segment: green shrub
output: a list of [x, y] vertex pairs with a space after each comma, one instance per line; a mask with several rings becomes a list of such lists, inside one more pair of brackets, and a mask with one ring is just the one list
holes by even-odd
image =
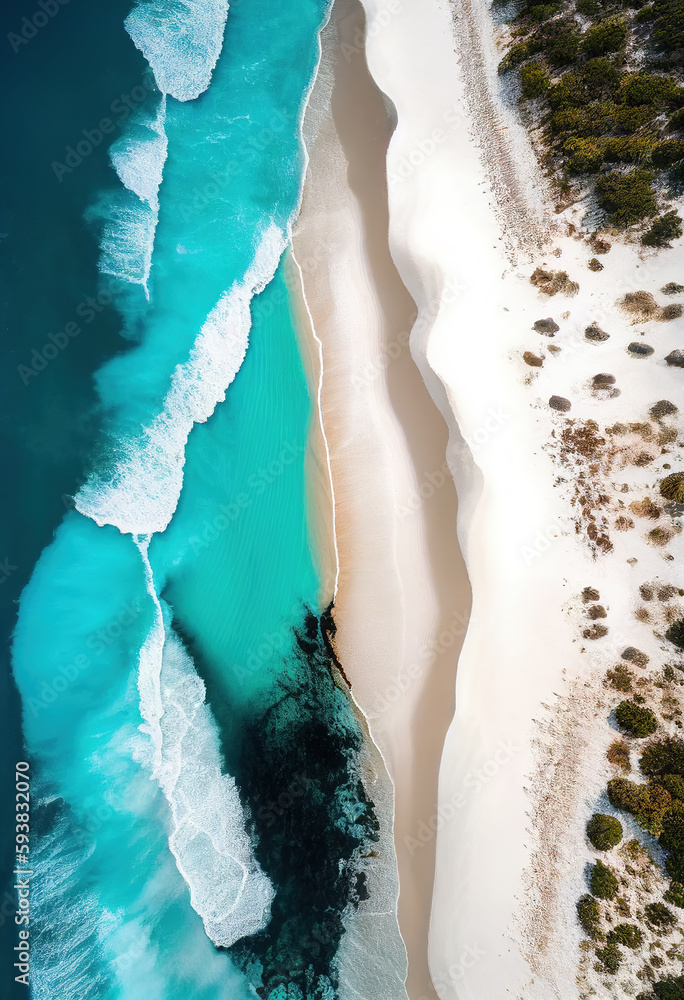
[[669, 908], [662, 903], [657, 902], [646, 905], [644, 912], [647, 920], [654, 926], [661, 928], [670, 927], [676, 923], [676, 917]]
[[662, 824], [662, 831], [659, 838], [661, 846], [668, 852], [665, 866], [668, 873], [675, 882], [684, 882], [684, 813], [680, 807], [674, 808], [665, 815]]
[[647, 777], [654, 777], [669, 774], [674, 774], [684, 777], [684, 741], [676, 738], [668, 737], [661, 740], [654, 741], [647, 746], [640, 760], [640, 768]]
[[527, 59], [541, 51], [540, 44], [530, 39], [515, 44], [500, 63], [498, 69], [499, 74], [503, 74], [516, 67]]
[[653, 9], [656, 16], [652, 36], [656, 44], [660, 49], [670, 52], [684, 49], [684, 5], [676, 0], [654, 0]]
[[612, 18], [588, 28], [582, 40], [582, 48], [587, 57], [591, 58], [605, 55], [620, 50], [625, 43], [627, 36], [627, 27], [625, 21], [620, 18]]
[[684, 976], [679, 977], [669, 977], [653, 984], [653, 992], [658, 998], [658, 1000], [684, 1000]]
[[604, 159], [604, 144], [594, 138], [570, 138], [564, 143], [563, 150], [568, 158], [567, 168], [570, 173], [576, 174], [597, 172], [602, 166]]
[[633, 924], [620, 923], [610, 932], [607, 939], [609, 943], [613, 943], [621, 944], [632, 949], [638, 948], [643, 942], [644, 936], [639, 927]]
[[662, 831], [663, 818], [672, 804], [672, 797], [665, 788], [658, 784], [640, 785], [625, 779], [618, 778], [609, 781], [607, 790], [610, 802], [616, 808], [620, 808], [634, 815], [639, 824], [657, 837]]
[[632, 814], [637, 814], [646, 809], [648, 797], [648, 786], [636, 783], [624, 778], [615, 778], [608, 782], [607, 790], [610, 803], [616, 808], [624, 810]]
[[673, 799], [680, 801], [684, 801], [684, 779], [680, 775], [668, 774], [662, 776], [659, 780], [659, 784], [663, 786], [669, 793]]
[[592, 97], [597, 98], [611, 95], [617, 91], [620, 80], [620, 73], [607, 58], [598, 58], [587, 61], [582, 70], [582, 78], [588, 94]]
[[669, 245], [671, 240], [681, 237], [682, 233], [682, 219], [674, 209], [666, 213], [655, 220], [642, 238], [642, 243], [647, 246], [658, 247], [664, 247]]
[[596, 949], [596, 955], [605, 971], [611, 974], [615, 974], [618, 970], [622, 961], [622, 954], [617, 942], [610, 942], [602, 949]]
[[665, 900], [680, 908], [684, 908], [684, 884], [674, 881], [672, 881], [669, 888], [664, 895]]
[[684, 976], [682, 977], [669, 977], [653, 984], [653, 994], [660, 1000], [684, 1000]]
[[670, 116], [668, 123], [668, 131], [677, 131], [684, 130], [684, 107]]
[[623, 833], [622, 826], [617, 818], [604, 814], [594, 814], [587, 824], [587, 835], [592, 844], [597, 850], [606, 851], [617, 845], [621, 841]]
[[652, 152], [654, 145], [653, 136], [635, 136], [611, 138], [605, 144], [605, 159], [610, 162], [641, 163], [648, 159]]
[[602, 940], [603, 936], [600, 930], [600, 918], [601, 914], [600, 907], [596, 899], [587, 894], [580, 898], [577, 904], [577, 908], [578, 918], [586, 934], [594, 941]]
[[642, 738], [653, 734], [657, 728], [657, 720], [653, 712], [649, 709], [638, 705], [633, 701], [624, 700], [618, 705], [615, 711], [616, 720], [621, 729], [633, 737]]
[[684, 91], [669, 77], [660, 76], [643, 73], [636, 73], [628, 77], [622, 88], [621, 95], [626, 104], [633, 106], [650, 104], [660, 106], [669, 104], [680, 108], [684, 98]]
[[678, 162], [684, 158], [684, 140], [664, 140], [656, 143], [653, 147], [651, 158], [654, 166], [660, 169], [666, 169]]
[[[684, 618], [680, 618], [673, 623], [666, 631], [665, 635], [668, 640], [681, 649], [684, 649]], [[680, 772], [676, 772], [684, 774], [684, 771]]]
[[629, 226], [655, 213], [657, 203], [653, 189], [651, 173], [638, 169], [627, 175], [616, 172], [612, 172], [601, 177], [597, 182], [597, 191], [601, 206], [609, 213], [611, 221], [618, 226]]
[[592, 869], [590, 883], [591, 891], [594, 896], [603, 899], [612, 900], [615, 896], [618, 889], [618, 880], [611, 868], [607, 867], [599, 858]]
[[572, 18], [560, 18], [543, 25], [538, 31], [535, 37], [539, 41], [546, 60], [553, 66], [560, 67], [574, 62], [579, 52], [580, 40], [577, 22]]
[[548, 95], [550, 106], [555, 110], [559, 110], [573, 106], [580, 107], [586, 104], [586, 96], [581, 77], [576, 73], [571, 71], [564, 74], [560, 81], [549, 89]]
[[520, 70], [520, 76], [522, 84], [522, 100], [529, 100], [541, 96], [549, 87], [550, 83], [548, 74], [542, 65], [538, 62], [531, 62], [522, 66]]

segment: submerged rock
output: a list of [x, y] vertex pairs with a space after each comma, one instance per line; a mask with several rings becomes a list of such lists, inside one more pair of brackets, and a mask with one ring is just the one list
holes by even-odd
[[684, 367], [684, 352], [680, 349], [676, 349], [671, 352], [665, 358], [666, 363], [670, 366], [680, 367]]
[[608, 387], [614, 385], [616, 382], [616, 378], [614, 375], [607, 373], [599, 373], [593, 377], [593, 385], [598, 388]]
[[536, 355], [529, 351], [525, 351], [523, 355], [523, 359], [526, 364], [532, 367], [542, 367], [543, 363], [543, 358]]

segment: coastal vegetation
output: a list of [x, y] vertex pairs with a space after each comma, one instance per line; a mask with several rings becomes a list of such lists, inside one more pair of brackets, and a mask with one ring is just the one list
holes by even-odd
[[515, 71], [520, 77], [520, 99], [542, 132], [545, 165], [557, 181], [562, 203], [567, 203], [573, 187], [592, 191], [608, 225], [620, 230], [638, 225], [644, 245], [661, 248], [682, 235], [682, 219], [666, 202], [684, 191], [684, 9], [680, 0], [622, 0], [557, 0], [542, 5], [535, 0], [525, 0], [510, 24], [510, 45], [498, 68], [502, 75]]

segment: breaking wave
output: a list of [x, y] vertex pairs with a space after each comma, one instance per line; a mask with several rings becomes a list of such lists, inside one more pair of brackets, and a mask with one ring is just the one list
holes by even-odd
[[125, 27], [136, 46], [143, 54], [151, 66], [160, 90], [181, 101], [194, 100], [207, 89], [222, 48], [224, 32], [229, 6], [226, 0], [147, 0], [141, 0], [125, 20]]
[[106, 482], [94, 474], [80, 490], [75, 501], [76, 508], [99, 525], [113, 524], [123, 532], [138, 535], [149, 535], [166, 529], [176, 508], [182, 487], [185, 444], [194, 423], [205, 422], [225, 397], [227, 388], [234, 379], [243, 362], [249, 341], [251, 299], [271, 281], [286, 244], [285, 235], [272, 223], [264, 235], [253, 262], [241, 281], [237, 281], [220, 299], [207, 318], [191, 351], [188, 361], [176, 367], [161, 411], [139, 437], [123, 441], [120, 446], [123, 454]]

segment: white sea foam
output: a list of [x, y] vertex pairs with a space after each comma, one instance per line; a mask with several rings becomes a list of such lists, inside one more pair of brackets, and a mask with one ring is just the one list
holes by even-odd
[[162, 93], [156, 114], [151, 118], [139, 115], [131, 123], [126, 133], [117, 139], [110, 148], [109, 153], [111, 163], [125, 187], [137, 195], [140, 200], [146, 202], [153, 211], [158, 212], [159, 208], [158, 192], [162, 181], [163, 168], [167, 157], [168, 141], [165, 130], [166, 112], [166, 95]]
[[96, 521], [97, 525], [112, 524], [127, 534], [146, 535], [162, 531], [166, 528], [176, 508], [182, 487], [186, 441], [194, 423], [206, 421], [220, 401], [224, 401], [227, 389], [242, 365], [249, 341], [251, 298], [271, 281], [286, 243], [284, 234], [272, 223], [265, 233], [252, 264], [241, 281], [236, 282], [220, 299], [207, 318], [185, 363], [176, 367], [161, 412], [138, 438], [121, 441], [120, 447], [122, 455], [109, 479], [104, 481], [94, 474], [77, 494], [75, 505], [80, 512]]
[[156, 594], [148, 553], [149, 538], [135, 538], [144, 564], [148, 592], [155, 605], [154, 622], [140, 652], [138, 679], [141, 713], [145, 721], [141, 729], [151, 737], [151, 770], [172, 810], [169, 843], [179, 871], [190, 889], [192, 907], [202, 918], [207, 934], [217, 946], [230, 947], [234, 942], [263, 928], [269, 919], [274, 890], [255, 860], [245, 828], [245, 817], [234, 779], [222, 773], [217, 728], [206, 700], [206, 689], [184, 647], [164, 618], [165, 607]]
[[152, 68], [159, 90], [181, 101], [193, 100], [207, 89], [222, 48], [224, 32], [229, 6], [226, 0], [141, 0], [124, 21], [125, 27], [136, 46], [143, 54]]
[[101, 272], [133, 284], [141, 285], [149, 297], [148, 287], [159, 208], [159, 193], [168, 145], [165, 129], [166, 97], [162, 95], [154, 116], [141, 112], [132, 120], [126, 133], [114, 142], [110, 150], [110, 160], [126, 190], [114, 192], [101, 201], [90, 216], [104, 221], [100, 245], [99, 268]]

